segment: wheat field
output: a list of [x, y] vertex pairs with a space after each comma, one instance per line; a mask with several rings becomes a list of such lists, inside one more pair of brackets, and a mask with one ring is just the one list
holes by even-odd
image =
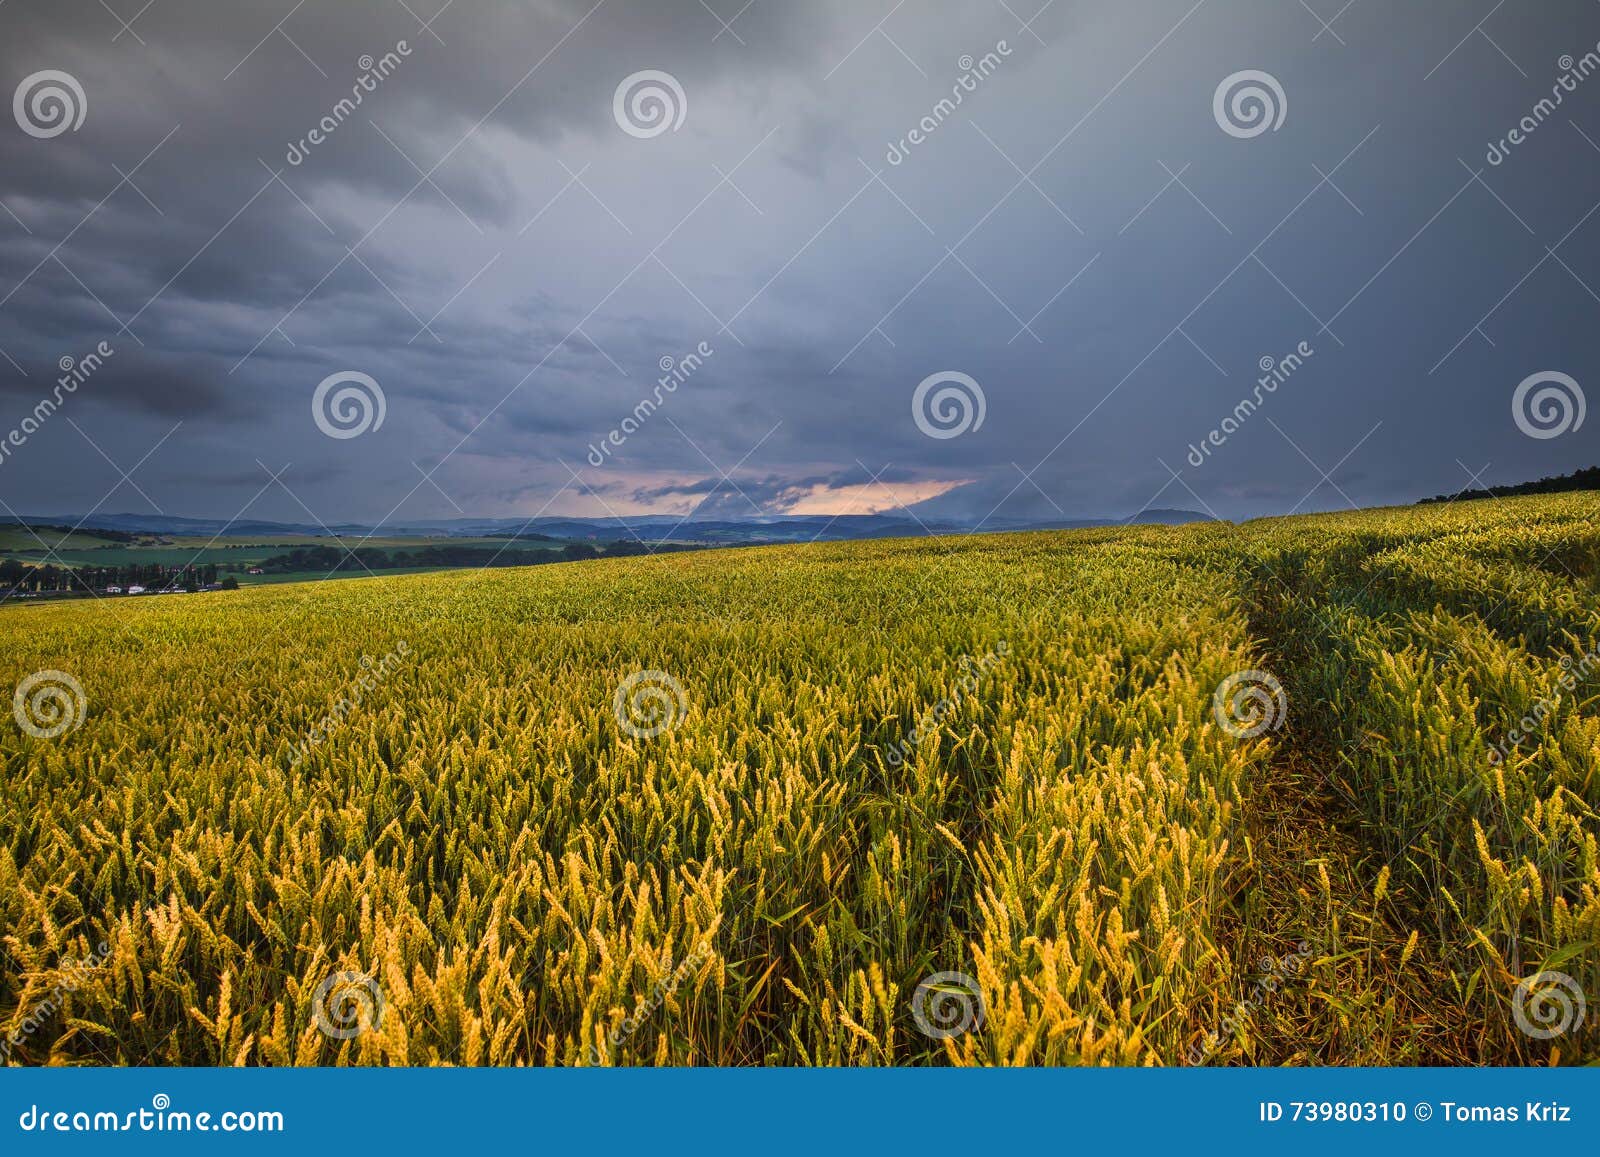
[[0, 1047], [8, 1064], [812, 1065], [1565, 1064], [1600, 1059], [1599, 1008], [1574, 1024], [1571, 1001], [1600, 1000], [1600, 539], [1592, 493], [1252, 522], [733, 550], [1, 611], [3, 684], [19, 691], [0, 738]]

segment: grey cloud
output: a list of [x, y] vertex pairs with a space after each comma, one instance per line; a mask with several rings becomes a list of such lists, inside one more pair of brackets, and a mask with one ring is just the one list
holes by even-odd
[[[83, 405], [112, 454], [134, 460], [175, 421], [171, 455], [198, 465], [181, 513], [226, 516], [254, 493], [239, 455], [296, 463], [297, 490], [326, 520], [454, 515], [410, 464], [420, 461], [483, 515], [533, 513], [569, 480], [565, 470], [652, 394], [660, 359], [709, 342], [716, 350], [590, 481], [606, 501], [701, 503], [703, 512], [752, 513], [700, 454], [727, 470], [764, 510], [811, 488], [860, 485], [887, 463], [886, 482], [971, 481], [917, 507], [931, 517], [1057, 518], [1130, 513], [1148, 500], [1241, 516], [1287, 509], [1321, 480], [1287, 440], [1329, 469], [1381, 422], [1334, 478], [1358, 502], [1402, 501], [1463, 485], [1459, 458], [1494, 483], [1592, 464], [1600, 425], [1545, 443], [1523, 437], [1509, 419], [1509, 393], [1526, 374], [1551, 367], [1600, 382], [1586, 291], [1553, 260], [1517, 283], [1565, 235], [1560, 257], [1591, 285], [1600, 259], [1587, 213], [1600, 162], [1571, 127], [1552, 122], [1498, 167], [1477, 159], [1554, 79], [1556, 57], [1600, 40], [1600, 16], [1575, 0], [1491, 18], [1492, 35], [1527, 78], [1478, 37], [1455, 46], [1481, 15], [1348, 8], [1333, 43], [1302, 8], [1254, 0], [1057, 3], [1040, 7], [928, 0], [892, 12], [844, 1], [741, 4], [693, 0], [409, 1], [440, 40], [392, 0], [302, 6], [273, 34], [286, 0], [159, 0], [124, 35], [97, 0], [11, 0], [0, 7], [0, 92], [45, 67], [72, 71], [90, 97], [83, 130], [39, 141], [0, 120], [0, 203], [1, 274], [0, 347], [0, 402], [14, 415], [30, 410], [58, 360], [110, 337], [119, 354]], [[384, 428], [351, 443], [322, 438], [309, 418], [310, 391], [330, 372], [370, 372], [388, 396]], [[92, 505], [99, 483], [51, 476], [42, 461], [86, 452], [71, 428], [53, 423], [1, 481], [13, 507]], [[1225, 135], [1211, 117], [1216, 83], [1246, 66], [1272, 70], [1289, 94], [1284, 127], [1248, 141]], [[636, 141], [611, 120], [616, 83], [644, 68], [671, 71], [689, 99], [683, 130]], [[931, 372], [970, 372], [987, 396], [984, 426], [947, 441], [926, 437], [911, 419], [912, 390]], [[1305, 338], [1317, 356], [1198, 469], [1184, 458], [1251, 390], [1257, 361]], [[298, 166], [283, 155], [350, 91], [362, 53], [380, 55], [404, 38], [412, 54]], [[980, 56], [1005, 38], [1010, 55], [946, 117], [962, 53]], [[1579, 127], [1600, 122], [1600, 90], [1581, 88], [1561, 109]], [[896, 165], [884, 150], [935, 114], [938, 125]], [[304, 519], [286, 495], [272, 494], [253, 514]], [[1494, 195], [1470, 181], [1458, 157], [1480, 168]], [[1307, 506], [1344, 505], [1322, 485]]]

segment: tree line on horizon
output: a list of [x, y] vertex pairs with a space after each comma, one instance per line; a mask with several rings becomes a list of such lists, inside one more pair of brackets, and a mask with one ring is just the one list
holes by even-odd
[[263, 560], [258, 566], [267, 574], [433, 568], [504, 567], [527, 566], [610, 557], [621, 557], [695, 548], [677, 544], [648, 545], [644, 543], [615, 541], [599, 544], [576, 542], [534, 550], [498, 547], [437, 544], [408, 551], [366, 547], [340, 547], [320, 545], [298, 548]]
[[1579, 470], [1569, 474], [1543, 478], [1536, 481], [1509, 486], [1464, 490], [1452, 495], [1440, 495], [1419, 500], [1419, 505], [1523, 495], [1548, 494], [1588, 490], [1600, 490], [1600, 465]]

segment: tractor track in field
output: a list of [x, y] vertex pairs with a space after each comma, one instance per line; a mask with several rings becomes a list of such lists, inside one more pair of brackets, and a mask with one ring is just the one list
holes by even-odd
[[1264, 663], [1282, 682], [1290, 706], [1285, 724], [1272, 736], [1273, 754], [1244, 792], [1242, 864], [1233, 888], [1224, 937], [1234, 963], [1234, 1025], [1222, 1037], [1206, 1063], [1380, 1065], [1481, 1064], [1466, 1034], [1465, 1010], [1449, 1004], [1454, 982], [1434, 957], [1427, 915], [1397, 879], [1366, 832], [1343, 769], [1359, 752], [1319, 732], [1296, 672], [1298, 664], [1284, 620], [1298, 591], [1278, 575], [1246, 589], [1252, 633], [1263, 641]]

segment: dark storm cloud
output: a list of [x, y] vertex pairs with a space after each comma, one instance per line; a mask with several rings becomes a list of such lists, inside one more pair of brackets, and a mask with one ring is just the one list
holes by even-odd
[[[114, 338], [85, 344], [73, 359], [77, 364], [93, 354], [99, 364], [70, 391], [72, 403], [93, 412], [103, 412], [113, 424], [119, 411], [188, 420], [245, 420], [263, 416], [265, 401], [228, 388], [225, 364], [198, 354], [172, 355], [136, 346], [131, 340]], [[0, 382], [0, 394], [19, 408], [53, 392], [54, 383], [73, 380], [71, 370], [61, 365], [43, 368], [49, 379], [13, 377]], [[109, 356], [97, 357], [100, 350], [109, 350]], [[85, 332], [93, 332], [91, 320]]]
[[663, 497], [680, 496], [700, 498], [716, 497], [725, 503], [734, 498], [747, 505], [753, 503], [759, 510], [785, 497], [820, 486], [834, 486], [839, 475], [817, 475], [801, 478], [769, 475], [755, 478], [741, 478], [736, 485], [720, 476], [704, 477], [679, 484], [650, 488], [638, 488], [632, 493], [635, 500], [648, 503]]
[[[207, 470], [189, 470], [179, 469], [160, 472], [159, 478], [182, 487], [210, 486], [259, 488], [270, 479], [270, 473], [264, 473], [258, 465], [247, 468]], [[336, 466], [325, 466], [297, 472], [292, 479], [295, 486], [339, 481], [347, 478], [347, 471]]]
[[668, 499], [669, 504], [681, 505], [681, 500], [692, 500], [692, 517], [699, 519], [742, 519], [790, 512], [800, 501], [835, 499], [853, 488], [880, 488], [874, 496], [890, 507], [897, 506], [895, 484], [917, 482], [918, 472], [889, 466], [870, 471], [858, 466], [849, 469], [805, 476], [771, 474], [755, 477], [725, 478], [719, 474], [661, 486], [635, 488], [629, 496], [634, 502], [650, 507]]
[[[110, 341], [118, 353], [68, 404], [114, 460], [131, 463], [167, 436], [148, 468], [174, 513], [229, 517], [260, 489], [249, 461], [293, 462], [293, 492], [328, 521], [475, 514], [602, 512], [594, 502], [732, 516], [784, 509], [806, 495], [936, 495], [917, 506], [930, 519], [1053, 518], [1127, 514], [1151, 504], [1239, 515], [1407, 499], [1453, 489], [1488, 462], [1491, 484], [1590, 465], [1600, 424], [1549, 440], [1526, 437], [1511, 418], [1511, 391], [1531, 373], [1558, 369], [1595, 388], [1600, 362], [1587, 339], [1599, 276], [1600, 80], [1585, 80], [1495, 165], [1484, 154], [1552, 91], [1564, 53], [1580, 57], [1600, 40], [1600, 11], [1574, 0], [1490, 16], [1421, 4], [1347, 7], [1328, 30], [1301, 6], [1253, 0], [1046, 3], [663, 0], [407, 1], [293, 5], [292, 0], [157, 0], [126, 31], [98, 0], [12, 0], [0, 7], [0, 92], [47, 68], [71, 72], [89, 98], [83, 128], [41, 140], [0, 122], [0, 400], [17, 422], [56, 379], [58, 362]], [[12, 507], [87, 510], [118, 476], [52, 468], [92, 452], [66, 421], [51, 421], [8, 461], [2, 483]], [[1284, 124], [1249, 140], [1226, 134], [1212, 115], [1217, 83], [1244, 68], [1270, 71], [1287, 94]], [[318, 381], [354, 368], [382, 383], [385, 423], [356, 440], [324, 437], [310, 405]], [[682, 130], [636, 140], [612, 119], [617, 83], [643, 69], [671, 73], [688, 98]], [[971, 374], [983, 391], [984, 419], [957, 437], [929, 437], [912, 414], [917, 383], [944, 370]], [[1304, 342], [1315, 352], [1244, 415], [1266, 357], [1280, 359]], [[250, 513], [305, 520], [296, 501], [274, 489]], [[670, 389], [659, 379], [702, 345], [713, 351]], [[627, 434], [597, 469], [586, 459], [612, 430]], [[361, 62], [393, 52], [378, 83]], [[365, 74], [361, 107], [338, 111]]]

